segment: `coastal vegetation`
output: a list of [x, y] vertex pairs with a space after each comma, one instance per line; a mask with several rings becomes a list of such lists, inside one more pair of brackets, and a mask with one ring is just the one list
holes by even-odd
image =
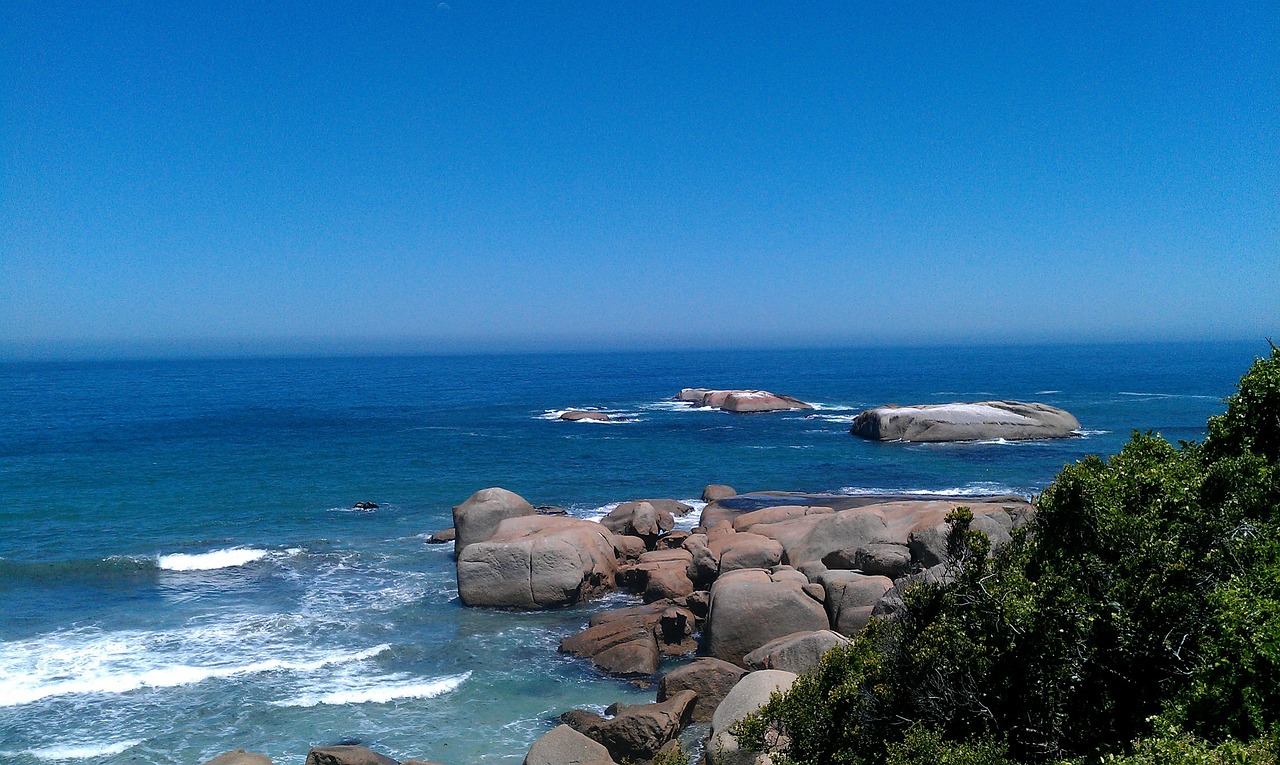
[[1204, 442], [1171, 444], [1153, 433], [1138, 433], [1110, 459], [1089, 457], [1065, 468], [1039, 499], [1039, 516], [993, 556], [987, 536], [972, 529], [973, 514], [962, 508], [948, 515], [950, 576], [918, 582], [905, 593], [903, 610], [893, 619], [875, 619], [846, 647], [838, 648], [736, 729], [741, 743], [772, 752], [774, 763], [860, 765], [1011, 765], [1018, 763], [1153, 765], [1160, 763], [1275, 763], [1280, 756], [1280, 350], [1274, 346], [1243, 377], [1224, 414], [1211, 418]]

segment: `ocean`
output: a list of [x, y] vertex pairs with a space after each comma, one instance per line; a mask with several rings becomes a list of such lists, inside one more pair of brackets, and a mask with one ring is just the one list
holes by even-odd
[[[748, 490], [1036, 495], [1067, 462], [1117, 451], [1134, 430], [1155, 430], [1171, 440], [1196, 440], [1265, 343], [1155, 344], [325, 358], [0, 363], [0, 761], [22, 765], [56, 762], [195, 765], [233, 747], [263, 752], [279, 765], [301, 765], [310, 746], [355, 741], [400, 759], [414, 757], [447, 763], [520, 762], [529, 744], [569, 709], [651, 701], [654, 692], [596, 674], [581, 660], [557, 654], [557, 644], [601, 608], [629, 601], [625, 594], [555, 612], [512, 613], [463, 608], [457, 598], [450, 545], [427, 545], [426, 536], [451, 525], [450, 509], [479, 488], [500, 486], [582, 517], [599, 517], [618, 501], [655, 497], [695, 500], [708, 482]], [[852, 415], [870, 406], [986, 399], [1033, 400], [1066, 408], [1081, 420], [1081, 437], [1047, 442], [914, 445], [864, 442], [847, 434]], [[816, 411], [742, 415], [691, 408], [670, 399], [682, 387], [763, 388], [817, 403]], [[559, 422], [559, 411], [598, 407], [617, 422]], [[378, 503], [375, 511], [353, 510], [358, 500]]]

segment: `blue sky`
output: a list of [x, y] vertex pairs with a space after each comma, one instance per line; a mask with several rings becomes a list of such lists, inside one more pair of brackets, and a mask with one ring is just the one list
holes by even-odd
[[761, 4], [385, 2], [65, 4], [9, 0], [0, 11], [0, 349], [23, 354], [139, 348], [160, 352], [690, 347], [1241, 338], [1280, 336], [1280, 7], [1275, 2], [1180, 4]]

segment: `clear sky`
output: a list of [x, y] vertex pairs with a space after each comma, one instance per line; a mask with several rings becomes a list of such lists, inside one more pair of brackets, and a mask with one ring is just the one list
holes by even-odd
[[95, 347], [243, 351], [686, 347], [1280, 337], [1280, 3], [909, 3], [407, 2], [6, 2], [0, 13], [0, 352], [43, 353]]

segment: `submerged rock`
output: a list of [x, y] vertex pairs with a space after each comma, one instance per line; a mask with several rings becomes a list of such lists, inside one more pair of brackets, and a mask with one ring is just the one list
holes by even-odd
[[524, 760], [524, 765], [615, 765], [606, 747], [591, 739], [567, 725], [562, 724], [538, 739], [530, 748]]
[[399, 765], [398, 761], [362, 746], [348, 745], [339, 745], [326, 747], [316, 747], [311, 749], [308, 754], [305, 765]]
[[983, 401], [979, 402], [910, 406], [883, 406], [864, 411], [855, 418], [849, 433], [868, 439], [884, 441], [933, 442], [982, 440], [993, 439], [1024, 440], [1071, 437], [1080, 427], [1079, 420], [1064, 410], [1044, 404], [1010, 401]]
[[272, 765], [270, 758], [262, 754], [247, 752], [243, 749], [237, 749], [223, 753], [206, 762], [202, 765]]

